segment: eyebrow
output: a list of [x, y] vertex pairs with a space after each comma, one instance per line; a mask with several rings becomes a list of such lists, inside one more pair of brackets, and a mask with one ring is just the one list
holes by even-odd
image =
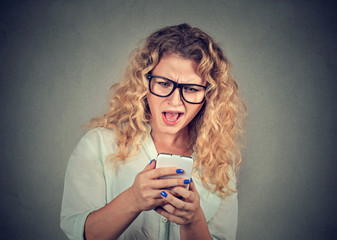
[[[154, 75], [150, 73], [147, 75], [150, 75], [154, 77], [157, 77], [172, 81], [177, 83], [179, 83], [178, 82], [174, 80], [173, 80], [170, 78], [158, 75]], [[205, 86], [201, 83], [193, 83], [188, 82], [186, 83], [180, 83], [178, 84], [186, 84], [197, 85], [207, 87], [207, 83], [206, 81], [206, 86]]]

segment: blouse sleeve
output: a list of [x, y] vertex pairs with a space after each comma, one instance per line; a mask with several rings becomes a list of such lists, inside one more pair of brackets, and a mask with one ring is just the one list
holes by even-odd
[[232, 195], [221, 201], [220, 205], [217, 212], [214, 216], [208, 223], [209, 230], [213, 239], [217, 239], [234, 240], [236, 239], [236, 235], [238, 220], [238, 206], [237, 193], [233, 193]]
[[61, 211], [60, 227], [65, 232], [69, 239], [83, 240], [84, 231], [84, 225], [87, 217], [91, 212], [100, 208], [106, 205], [105, 186], [103, 167], [102, 162], [103, 164], [102, 156], [99, 150], [100, 140], [96, 130], [95, 129], [88, 132], [81, 140], [71, 155], [68, 164], [65, 175], [64, 190]]
[[[232, 193], [224, 199], [222, 199], [216, 212], [213, 216], [208, 222], [209, 230], [213, 239], [224, 240], [235, 240], [236, 236], [238, 221], [238, 203], [237, 192]], [[236, 189], [236, 178], [232, 169], [229, 173], [231, 177], [230, 178], [229, 187], [232, 189]]]

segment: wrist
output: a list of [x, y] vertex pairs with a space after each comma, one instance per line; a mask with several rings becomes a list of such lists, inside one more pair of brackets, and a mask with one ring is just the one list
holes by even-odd
[[180, 235], [182, 240], [189, 239], [201, 239], [203, 240], [208, 239], [212, 239], [212, 238], [209, 232], [207, 222], [201, 207], [197, 210], [197, 211], [194, 217], [190, 223], [186, 224], [180, 226]]
[[127, 204], [130, 207], [128, 208], [131, 214], [138, 214], [142, 212], [142, 211], [139, 207], [137, 203], [136, 197], [132, 188], [133, 187], [130, 187], [124, 192], [126, 196]]
[[195, 215], [193, 217], [189, 223], [185, 225], [187, 225], [187, 227], [188, 227], [192, 225], [196, 225], [200, 223], [206, 222], [206, 220], [203, 212], [200, 206], [196, 211]]

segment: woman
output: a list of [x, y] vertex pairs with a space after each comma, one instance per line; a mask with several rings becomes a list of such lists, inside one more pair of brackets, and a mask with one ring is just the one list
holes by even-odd
[[[70, 239], [214, 239], [235, 239], [237, 224], [237, 209], [236, 174], [241, 161], [238, 142], [242, 132], [242, 119], [246, 108], [238, 95], [237, 83], [230, 77], [228, 62], [218, 45], [206, 34], [199, 29], [184, 24], [161, 29], [149, 36], [143, 46], [136, 50], [132, 56], [123, 81], [114, 87], [110, 102], [110, 111], [103, 116], [89, 122], [92, 129], [82, 139], [71, 155], [66, 172], [64, 193], [61, 214], [61, 227]], [[179, 175], [182, 170], [175, 168], [155, 168], [157, 153], [167, 153], [183, 155], [192, 155], [194, 159], [193, 180], [180, 178], [163, 180], [158, 178], [169, 175]], [[190, 184], [189, 189], [185, 188], [185, 184]]]

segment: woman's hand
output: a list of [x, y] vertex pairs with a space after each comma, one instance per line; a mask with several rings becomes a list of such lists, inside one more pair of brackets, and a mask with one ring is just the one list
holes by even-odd
[[120, 194], [105, 206], [91, 213], [87, 218], [85, 224], [85, 235], [86, 239], [117, 239], [142, 211], [149, 210], [163, 205], [168, 202], [160, 196], [162, 189], [174, 186], [184, 186], [184, 179], [157, 179], [160, 177], [168, 175], [176, 175], [180, 174], [181, 170], [177, 170], [177, 168], [165, 168], [155, 169], [155, 161], [152, 161], [142, 172], [138, 173], [132, 186]]
[[156, 209], [157, 212], [171, 221], [175, 223], [180, 225], [180, 238], [183, 240], [191, 239], [196, 240], [201, 240], [212, 239], [208, 229], [207, 223], [203, 212], [200, 206], [200, 197], [193, 182], [191, 182], [189, 191], [185, 188], [181, 187], [176, 187], [169, 191], [164, 190], [161, 194], [163, 199], [164, 198], [168, 203]]
[[161, 168], [155, 169], [156, 161], [154, 160], [148, 165], [147, 165], [143, 171], [137, 174], [133, 184], [130, 188], [131, 197], [133, 198], [133, 209], [137, 212], [151, 210], [159, 206], [161, 206], [167, 203], [167, 199], [161, 197], [162, 188], [163, 189], [178, 186], [185, 186], [186, 182], [184, 184], [184, 179], [158, 179], [158, 178], [169, 175], [178, 175], [182, 173], [182, 169], [172, 168]]
[[160, 214], [165, 217], [169, 220], [177, 224], [182, 225], [189, 224], [199, 220], [200, 216], [200, 210], [203, 215], [200, 205], [200, 197], [193, 182], [191, 182], [189, 190], [183, 187], [176, 187], [168, 191], [165, 190], [161, 192], [162, 198], [166, 200], [168, 203], [155, 210]]

